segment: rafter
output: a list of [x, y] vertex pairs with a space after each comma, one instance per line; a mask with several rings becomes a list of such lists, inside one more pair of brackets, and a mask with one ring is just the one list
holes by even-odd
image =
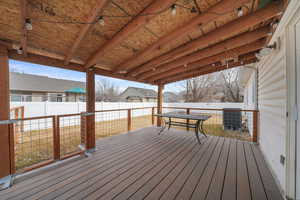
[[27, 36], [28, 34], [25, 26], [27, 15], [27, 0], [19, 0], [20, 6], [20, 16], [21, 32], [21, 37], [20, 41], [22, 50], [25, 57], [27, 56]]
[[223, 0], [213, 6], [206, 11], [195, 17], [188, 23], [173, 31], [160, 38], [160, 39], [148, 47], [134, 55], [118, 66], [113, 70], [115, 71], [122, 70], [126, 70], [131, 68], [139, 64], [143, 64], [141, 62], [145, 56], [153, 51], [158, 50], [171, 41], [187, 35], [189, 33], [193, 31], [197, 28], [198, 28], [199, 24], [203, 24], [222, 16], [217, 16], [211, 13], [222, 13], [229, 12], [243, 5], [248, 2], [250, 1], [248, 0], [237, 1], [235, 0]]
[[177, 74], [181, 74], [191, 70], [196, 70], [208, 65], [218, 65], [216, 64], [221, 63], [224, 59], [228, 60], [231, 58], [239, 58], [241, 54], [242, 55], [246, 54], [250, 52], [256, 52], [264, 46], [264, 44], [263, 43], [259, 44], [258, 42], [254, 42], [256, 43], [246, 45], [229, 51], [224, 53], [217, 54], [217, 55], [206, 58], [190, 64], [188, 67], [181, 66], [180, 68], [177, 68], [166, 72], [166, 73], [159, 75], [154, 78], [149, 79], [146, 81], [151, 82], [160, 82], [169, 77], [173, 76]]
[[106, 42], [92, 55], [90, 57], [85, 65], [86, 69], [92, 66], [97, 63], [98, 59], [102, 56], [104, 52], [118, 44], [128, 37], [130, 35], [148, 23], [155, 16], [151, 15], [145, 15], [145, 14], [158, 12], [169, 7], [173, 4], [175, 0], [154, 0], [150, 5], [141, 12], [138, 16], [133, 19], [124, 27], [117, 33], [108, 41]]
[[257, 59], [254, 54], [252, 54], [245, 57], [245, 58], [240, 61], [236, 62], [228, 63], [228, 65], [217, 65], [213, 67], [210, 65], [206, 66], [202, 68], [184, 73], [185, 74], [180, 74], [176, 76], [171, 77], [160, 82], [160, 84], [166, 84], [175, 82], [188, 79], [199, 76], [204, 75], [215, 72], [233, 68], [257, 62]]
[[94, 24], [93, 24], [101, 14], [105, 5], [110, 1], [108, 0], [98, 0], [97, 3], [91, 12], [91, 13], [87, 19], [86, 22], [87, 24], [84, 25], [80, 31], [77, 37], [72, 46], [68, 52], [65, 58], [64, 64], [68, 65], [70, 61], [74, 53], [75, 53], [79, 46], [81, 42], [92, 28]]
[[219, 28], [195, 40], [173, 50], [169, 51], [169, 52], [155, 58], [144, 64], [137, 67], [126, 75], [136, 76], [143, 72], [150, 71], [155, 67], [160, 65], [167, 60], [171, 60], [188, 53], [192, 52], [196, 49], [200, 49], [204, 48], [209, 44], [214, 44], [220, 37], [225, 39], [238, 34], [241, 32], [246, 31], [250, 28], [264, 21], [272, 18], [278, 15], [281, 11], [281, 7], [282, 7], [280, 3], [275, 2], [268, 5], [268, 6], [255, 12], [251, 14], [240, 18], [227, 24], [226, 24]]
[[[246, 54], [246, 53], [260, 49], [265, 45], [265, 41], [260, 41], [252, 43], [252, 42], [264, 37], [268, 35], [269, 29], [270, 31], [269, 27], [265, 27], [255, 31], [246, 33], [236, 37], [221, 43], [223, 43], [225, 47], [221, 53], [215, 55], [209, 56], [210, 52], [216, 52], [214, 48], [220, 45], [215, 45], [206, 49], [202, 50], [203, 54], [200, 55], [205, 55], [205, 58], [199, 60], [194, 62], [189, 63], [187, 66], [181, 65], [165, 72], [166, 73], [159, 73], [152, 76], [146, 79], [148, 81], [152, 81], [156, 80], [182, 72], [193, 69], [203, 66], [221, 61], [229, 57], [236, 57], [242, 54]], [[237, 45], [242, 44], [239, 46]], [[227, 43], [227, 45], [224, 44]]]
[[[267, 28], [263, 28], [252, 32], [245, 33], [243, 34], [219, 43], [215, 45], [206, 48], [186, 56], [184, 56], [166, 64], [162, 65], [154, 71], [142, 73], [139, 77], [139, 79], [144, 80], [148, 80], [150, 77], [163, 73], [181, 66], [188, 65], [199, 60], [228, 51], [235, 48], [251, 43], [257, 40], [266, 36], [267, 36], [269, 29]], [[260, 41], [257, 43], [261, 44], [265, 44], [265, 41]]]

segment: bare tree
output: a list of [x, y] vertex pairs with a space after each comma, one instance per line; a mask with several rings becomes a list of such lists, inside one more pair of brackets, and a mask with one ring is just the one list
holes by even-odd
[[238, 77], [238, 69], [236, 68], [232, 69], [223, 71], [220, 73], [222, 78], [223, 78], [224, 83], [223, 88], [225, 96], [225, 101], [234, 102], [242, 102], [243, 100], [241, 94], [241, 88], [239, 84]]
[[187, 80], [183, 86], [185, 91], [184, 93], [185, 102], [200, 102], [208, 95], [209, 91], [213, 84], [215, 79], [215, 76], [210, 74], [209, 75], [201, 76]]
[[113, 102], [119, 101], [119, 97], [120, 93], [119, 87], [114, 85], [114, 84], [105, 79], [101, 79], [97, 81], [96, 86], [96, 101]]

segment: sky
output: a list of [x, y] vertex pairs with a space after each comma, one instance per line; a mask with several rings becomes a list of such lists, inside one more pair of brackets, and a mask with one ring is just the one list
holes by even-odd
[[[10, 60], [9, 62], [11, 71], [29, 74], [40, 75], [60, 79], [72, 80], [85, 82], [85, 74], [86, 73], [69, 70], [41, 65], [24, 62], [14, 60]], [[97, 75], [96, 77], [96, 81], [98, 81], [102, 79], [106, 79], [107, 80], [116, 86], [119, 87], [120, 91], [124, 90], [128, 87], [137, 87], [157, 90], [157, 86], [150, 85], [131, 81], [124, 80], [112, 78]], [[174, 83], [166, 85], [164, 91], [174, 92], [177, 93], [182, 90], [182, 82], [177, 82], [179, 83]]]

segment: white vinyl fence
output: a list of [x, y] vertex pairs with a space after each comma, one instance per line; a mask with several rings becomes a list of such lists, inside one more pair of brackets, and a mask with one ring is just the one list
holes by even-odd
[[[22, 106], [26, 107], [25, 108], [25, 118], [28, 117], [47, 116], [54, 115], [71, 114], [85, 112], [85, 102], [11, 102], [11, 108]], [[212, 109], [233, 108], [239, 108], [244, 109], [244, 103], [164, 103], [163, 106], [166, 107], [174, 107], [197, 108]], [[135, 108], [150, 107], [154, 107], [158, 104], [154, 103], [147, 103], [133, 102], [135, 103], [127, 102], [96, 102], [96, 111], [102, 110], [123, 109]], [[140, 113], [148, 114], [149, 110], [147, 113], [142, 112], [144, 111], [140, 109]], [[134, 111], [138, 115], [139, 111]]]
[[[85, 102], [11, 102], [11, 108], [19, 107], [20, 106], [24, 106], [25, 113], [24, 118], [32, 117], [58, 115], [71, 114], [85, 112]], [[196, 108], [211, 109], [234, 108], [244, 108], [242, 103], [164, 103], [163, 106], [166, 107], [173, 107]], [[158, 104], [155, 103], [123, 102], [96, 102], [96, 111], [104, 110], [125, 109], [133, 108], [154, 107]], [[113, 112], [106, 112], [96, 113], [96, 122], [109, 121], [116, 119], [120, 119], [127, 118], [127, 111], [115, 111]], [[51, 127], [51, 119], [44, 119], [45, 122], [41, 125], [41, 123], [33, 123], [28, 126], [23, 127], [26, 132], [29, 126], [31, 131], [32, 130]], [[151, 109], [140, 109], [132, 111], [132, 117], [144, 116], [151, 115], [152, 111]], [[80, 116], [75, 116], [68, 122], [68, 126], [73, 125], [79, 125], [80, 121]], [[164, 109], [163, 112], [168, 112], [175, 111], [174, 109]], [[63, 126], [63, 123], [60, 125]]]

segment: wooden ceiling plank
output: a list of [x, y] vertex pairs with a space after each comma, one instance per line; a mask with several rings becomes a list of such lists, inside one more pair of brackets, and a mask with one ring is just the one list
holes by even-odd
[[21, 32], [21, 37], [20, 42], [23, 53], [23, 56], [27, 57], [27, 38], [28, 40], [27, 34], [28, 36], [27, 30], [25, 26], [27, 15], [28, 15], [27, 10], [27, 0], [19, 0], [20, 6], [20, 16]]
[[154, 0], [150, 5], [141, 12], [138, 16], [134, 18], [124, 27], [116, 34], [109, 40], [102, 45], [94, 54], [90, 56], [85, 65], [86, 69], [92, 66], [97, 63], [98, 59], [102, 56], [104, 52], [120, 43], [133, 33], [148, 23], [155, 15], [146, 15], [144, 14], [155, 13], [165, 9], [169, 7], [173, 4], [175, 0]]
[[216, 72], [229, 69], [236, 67], [253, 63], [257, 62], [257, 57], [256, 59], [255, 55], [249, 55], [251, 56], [247, 56], [247, 58], [243, 59], [242, 62], [237, 62], [229, 63], [227, 67], [227, 65], [217, 65], [214, 67], [213, 67], [210, 65], [204, 67], [196, 70], [190, 71], [186, 73], [177, 75], [164, 80], [165, 81], [160, 82], [160, 84], [167, 84], [171, 83], [188, 79]]
[[[181, 66], [188, 65], [199, 60], [228, 51], [235, 48], [251, 43], [267, 36], [269, 31], [269, 27], [264, 27], [264, 28], [250, 32], [245, 33], [230, 39], [224, 41], [217, 44], [196, 52], [186, 56], [184, 56], [166, 64], [162, 65], [154, 71], [144, 73], [139, 75], [140, 80], [147, 80], [152, 77], [162, 73], [166, 73], [168, 71], [176, 68]], [[259, 42], [263, 44], [266, 42], [264, 41], [263, 42]]]
[[157, 57], [144, 64], [137, 67], [128, 74], [129, 75], [136, 76], [147, 71], [151, 71], [155, 67], [159, 66], [164, 61], [172, 59], [177, 58], [181, 55], [187, 54], [194, 51], [195, 49], [199, 49], [204, 48], [209, 44], [213, 44], [217, 39], [222, 38], [227, 38], [233, 35], [239, 34], [240, 32], [245, 31], [254, 26], [268, 19], [272, 18], [280, 13], [282, 9], [282, 4], [275, 2], [270, 4], [266, 7], [246, 16], [244, 16], [234, 21], [230, 22], [215, 30], [195, 40], [175, 49], [170, 51], [167, 53]]
[[164, 36], [154, 43], [143, 50], [134, 55], [122, 63], [113, 70], [115, 71], [122, 70], [126, 70], [131, 68], [140, 64], [142, 64], [141, 61], [145, 56], [153, 51], [161, 49], [162, 47], [172, 41], [185, 36], [199, 27], [199, 24], [204, 24], [212, 20], [216, 20], [216, 15], [212, 13], [222, 13], [229, 12], [249, 2], [249, 0], [238, 1], [234, 0], [224, 0], [219, 2], [215, 5], [210, 8], [206, 11], [195, 17], [187, 23]]
[[72, 46], [66, 55], [64, 63], [65, 63], [65, 65], [69, 64], [70, 61], [72, 57], [78, 48], [80, 44], [85, 37], [91, 29], [99, 16], [101, 16], [101, 14], [103, 11], [103, 9], [107, 4], [110, 0], [98, 0], [96, 5], [90, 13], [91, 13], [88, 18], [87, 17], [86, 23], [80, 31], [77, 37]]

